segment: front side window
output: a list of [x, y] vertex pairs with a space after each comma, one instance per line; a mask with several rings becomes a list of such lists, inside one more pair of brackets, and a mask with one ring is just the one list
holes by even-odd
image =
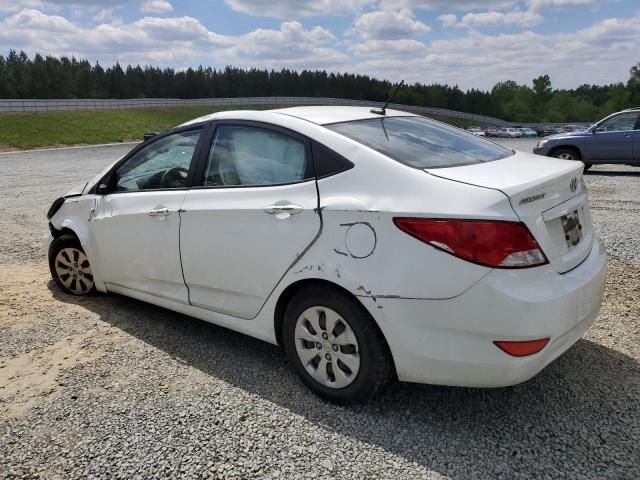
[[136, 153], [117, 169], [115, 173], [115, 179], [116, 191], [137, 191], [144, 190], [182, 188], [187, 186], [187, 179], [192, 159], [201, 133], [201, 129], [177, 133], [166, 136], [151, 143]]
[[634, 129], [638, 118], [638, 113], [624, 113], [605, 120], [597, 126], [597, 131], [628, 131]]
[[210, 153], [204, 181], [204, 186], [259, 186], [292, 183], [301, 181], [309, 178], [305, 146], [304, 142], [285, 134], [268, 129], [243, 125], [221, 125], [217, 127]]
[[458, 129], [421, 117], [385, 117], [379, 118], [338, 123], [326, 125], [326, 127], [373, 149], [395, 160], [416, 168], [437, 168], [476, 164], [500, 159], [513, 155], [513, 151]]

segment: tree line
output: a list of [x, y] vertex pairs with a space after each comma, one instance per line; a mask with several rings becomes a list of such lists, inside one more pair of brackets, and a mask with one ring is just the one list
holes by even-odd
[[[220, 69], [202, 66], [180, 70], [150, 66], [130, 65], [124, 68], [119, 64], [104, 68], [98, 63], [92, 64], [85, 59], [36, 55], [32, 58], [22, 51], [10, 50], [7, 56], [0, 55], [0, 98], [10, 99], [133, 98], [204, 98], [270, 96], [332, 97], [361, 100], [384, 101], [395, 84], [364, 75], [305, 70], [299, 72], [290, 69], [272, 70], [235, 68], [230, 66]], [[512, 81], [500, 82], [489, 91], [474, 89], [464, 91], [457, 86], [416, 82], [399, 91], [394, 101], [402, 104], [450, 109], [523, 122], [589, 122], [628, 107], [640, 105], [640, 63], [631, 68], [628, 82], [600, 86], [586, 84], [574, 89], [553, 89], [549, 75], [543, 75], [533, 80], [532, 85], [522, 85]]]

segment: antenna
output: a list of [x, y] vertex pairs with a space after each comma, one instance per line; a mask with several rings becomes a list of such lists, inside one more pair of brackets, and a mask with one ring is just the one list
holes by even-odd
[[386, 115], [386, 109], [388, 105], [395, 96], [404, 83], [404, 79], [398, 85], [394, 91], [390, 94], [387, 100], [381, 109], [371, 109], [370, 112], [375, 114], [382, 115]]

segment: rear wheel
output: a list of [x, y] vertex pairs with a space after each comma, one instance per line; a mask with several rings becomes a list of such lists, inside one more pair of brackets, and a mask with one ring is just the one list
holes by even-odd
[[66, 293], [78, 296], [86, 295], [95, 291], [94, 279], [89, 261], [77, 238], [72, 234], [63, 234], [52, 242], [49, 252], [49, 264], [51, 275], [58, 286]]
[[581, 159], [579, 154], [576, 150], [568, 148], [561, 148], [555, 151], [550, 155], [556, 158], [564, 159], [569, 160], [579, 160]]
[[302, 380], [314, 393], [335, 403], [344, 404], [361, 402], [383, 390], [392, 377], [393, 372], [390, 353], [382, 335], [366, 311], [356, 300], [337, 289], [314, 286], [302, 289], [288, 304], [283, 323], [283, 342], [287, 357]]

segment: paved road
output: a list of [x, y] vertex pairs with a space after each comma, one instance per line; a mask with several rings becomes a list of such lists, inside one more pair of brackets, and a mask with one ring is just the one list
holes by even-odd
[[[365, 406], [339, 408], [315, 398], [297, 380], [277, 348], [230, 331], [115, 295], [77, 299], [61, 294], [49, 279], [39, 239], [46, 231], [45, 211], [54, 198], [89, 178], [125, 153], [131, 146], [0, 154], [0, 449], [0, 478], [234, 478], [443, 479], [515, 478], [640, 479], [640, 236], [640, 168], [600, 166], [587, 176], [596, 228], [605, 239], [610, 255], [609, 277], [602, 313], [584, 339], [530, 382], [511, 388], [490, 391], [402, 384]], [[530, 151], [532, 140], [512, 140], [509, 146]]]

